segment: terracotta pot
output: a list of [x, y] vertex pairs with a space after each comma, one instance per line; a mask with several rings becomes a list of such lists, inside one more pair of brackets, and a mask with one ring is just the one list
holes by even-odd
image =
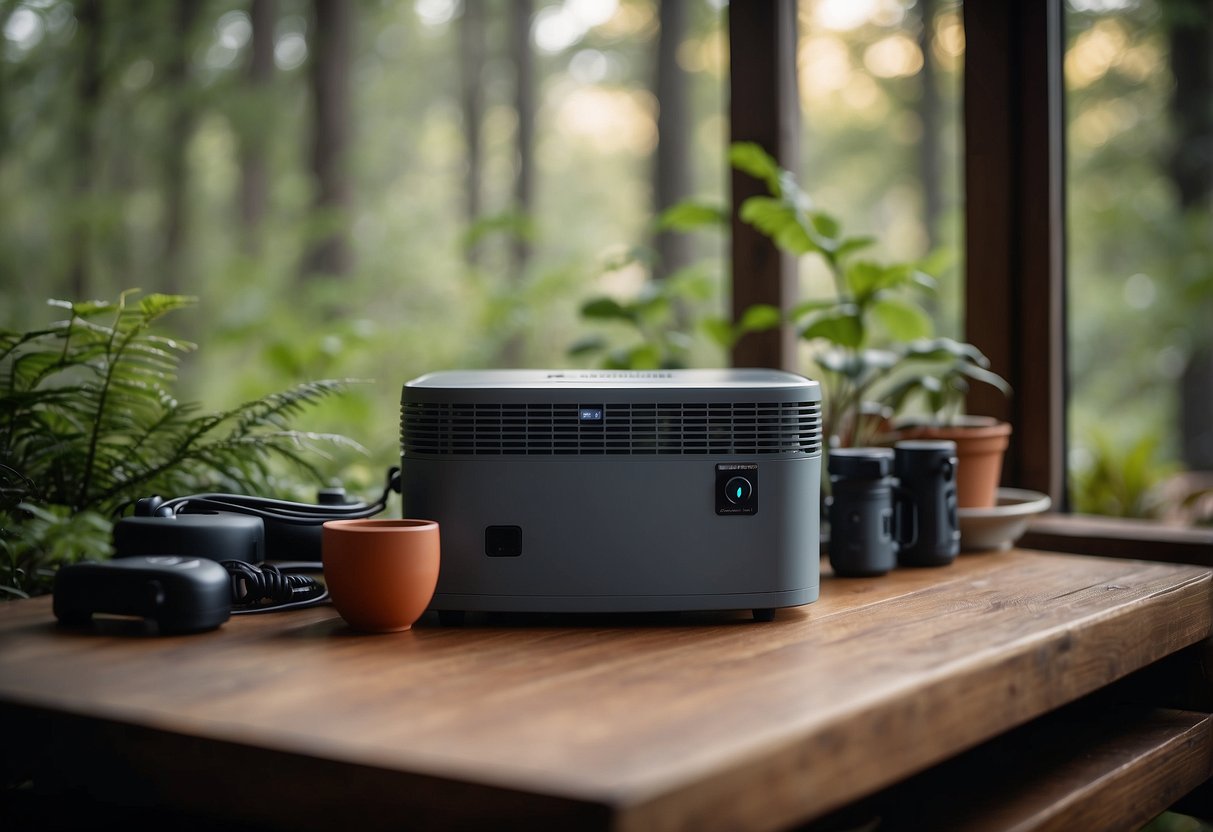
[[1003, 459], [1012, 429], [1011, 424], [988, 417], [971, 417], [962, 417], [953, 424], [927, 424], [902, 426], [897, 432], [900, 439], [930, 439], [955, 441], [957, 448], [957, 498], [959, 508], [988, 508], [994, 506], [1002, 468]]
[[334, 607], [352, 628], [369, 632], [395, 632], [409, 629], [427, 607], [435, 590], [440, 566], [440, 526], [434, 521], [410, 519], [348, 519], [324, 522], [322, 536], [322, 556], [324, 577]]

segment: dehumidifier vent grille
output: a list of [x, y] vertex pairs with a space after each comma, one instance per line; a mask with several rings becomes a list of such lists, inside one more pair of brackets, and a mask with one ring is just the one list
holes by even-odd
[[611, 403], [549, 404], [451, 403], [407, 402], [402, 404], [401, 437], [404, 456], [422, 457], [452, 455], [696, 455], [815, 454], [821, 451], [822, 431], [820, 402], [710, 403]]

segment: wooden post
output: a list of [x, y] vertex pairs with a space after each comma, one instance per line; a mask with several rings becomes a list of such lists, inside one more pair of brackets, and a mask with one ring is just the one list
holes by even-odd
[[1011, 420], [1014, 430], [1003, 473], [1003, 483], [1049, 493], [1057, 507], [1065, 509], [1066, 414], [1065, 355], [1065, 225], [1063, 16], [1061, 0], [1024, 0], [1014, 3], [969, 3], [964, 6], [966, 57], [964, 84], [966, 220], [966, 338], [989, 355], [994, 369], [1012, 384], [1015, 394], [1010, 400], [984, 385], [975, 385], [968, 397], [970, 411]]
[[[797, 7], [795, 0], [750, 0], [729, 5], [730, 67], [730, 120], [732, 141], [754, 141], [763, 147], [787, 170], [798, 171], [800, 115], [796, 67]], [[765, 303], [789, 310], [797, 298], [798, 274], [796, 258], [779, 252], [767, 238], [737, 218], [737, 207], [748, 197], [765, 193], [765, 186], [748, 175], [734, 171], [731, 178], [733, 211], [731, 245], [733, 316], [737, 319], [752, 304]], [[789, 326], [745, 336], [733, 347], [733, 365], [797, 369], [796, 336]]]

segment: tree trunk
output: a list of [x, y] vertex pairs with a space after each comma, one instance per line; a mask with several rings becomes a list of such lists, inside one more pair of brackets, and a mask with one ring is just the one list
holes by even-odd
[[[0, 66], [0, 124], [6, 125], [10, 123], [7, 110], [6, 89], [6, 70]], [[4, 31], [12, 14], [16, 8], [16, 3], [0, 3], [0, 32]], [[0, 129], [0, 159], [6, 154], [10, 143], [8, 128]]]
[[354, 4], [346, 0], [313, 0], [313, 33], [310, 46], [310, 75], [313, 103], [313, 138], [311, 160], [315, 183], [314, 212], [323, 228], [320, 238], [305, 257], [303, 271], [304, 275], [345, 275], [351, 270], [352, 260], [347, 231], [350, 198], [347, 166], [350, 137], [350, 108], [349, 103], [351, 43], [354, 23]]
[[[1200, 0], [1171, 0], [1163, 6], [1170, 43], [1170, 67], [1175, 83], [1170, 109], [1175, 135], [1168, 167], [1171, 180], [1179, 197], [1179, 207], [1184, 214], [1202, 211], [1213, 217], [1213, 57], [1213, 16], [1207, 3]], [[1180, 423], [1182, 460], [1191, 470], [1213, 470], [1213, 425], [1210, 421], [1209, 406], [1213, 398], [1213, 345], [1206, 340], [1194, 349], [1180, 383]]]
[[77, 108], [74, 119], [71, 151], [72, 155], [74, 203], [71, 208], [68, 277], [68, 296], [74, 300], [86, 300], [93, 289], [90, 264], [92, 249], [92, 210], [96, 138], [96, 118], [102, 93], [101, 43], [103, 22], [99, 0], [82, 0], [76, 11], [77, 33], [83, 44], [77, 88]]
[[[692, 190], [692, 178], [690, 141], [689, 86], [687, 73], [680, 67], [677, 56], [678, 50], [686, 35], [688, 5], [686, 0], [661, 0], [659, 7], [660, 32], [657, 49], [656, 95], [659, 109], [657, 121], [658, 135], [654, 176], [654, 207], [657, 214], [688, 197]], [[692, 260], [691, 238], [685, 233], [664, 231], [657, 234], [654, 243], [658, 257], [654, 272], [655, 277], [664, 277], [690, 264]]]
[[[481, 218], [482, 208], [481, 195], [483, 162], [480, 135], [484, 109], [483, 74], [485, 59], [485, 11], [484, 0], [465, 0], [460, 25], [460, 41], [461, 102], [466, 156], [466, 168], [464, 188], [466, 221], [469, 228]], [[479, 260], [475, 245], [470, 245], [465, 254], [470, 265]]]
[[[535, 107], [534, 88], [534, 60], [530, 42], [530, 32], [533, 14], [533, 0], [517, 0], [508, 5], [510, 20], [510, 52], [515, 72], [514, 103], [517, 121], [513, 191], [513, 209], [517, 222], [510, 244], [510, 281], [516, 289], [522, 286], [532, 252], [530, 234], [533, 219]], [[497, 363], [504, 367], [520, 367], [525, 360], [525, 338], [521, 331], [510, 332], [501, 347]]]
[[165, 202], [163, 268], [167, 292], [181, 292], [187, 282], [184, 273], [184, 252], [188, 216], [188, 146], [193, 130], [195, 114], [190, 94], [191, 74], [189, 57], [191, 34], [201, 8], [201, 0], [177, 0], [173, 47], [166, 69], [167, 93], [171, 99], [170, 120], [167, 135], [164, 176]]
[[[246, 125], [241, 136], [241, 167], [240, 208], [242, 243], [244, 251], [250, 255], [260, 252], [260, 225], [265, 215], [268, 202], [268, 175], [266, 155], [267, 133], [263, 125]], [[277, 0], [251, 0], [250, 9], [251, 29], [250, 58], [247, 71], [247, 84], [254, 104], [259, 105], [264, 101], [274, 73], [274, 27], [277, 17]]]
[[922, 132], [919, 148], [919, 167], [923, 204], [923, 221], [929, 250], [934, 250], [938, 244], [938, 224], [942, 211], [942, 202], [940, 182], [940, 107], [932, 45], [934, 33], [936, 0], [919, 0], [920, 22], [919, 46], [922, 53], [923, 63], [919, 76], [921, 87], [921, 95], [919, 103], [919, 115]]
[[[511, 16], [511, 49], [515, 71], [515, 105], [517, 120], [516, 147], [516, 163], [514, 185], [514, 209], [524, 223], [529, 225], [532, 218], [534, 195], [535, 98], [534, 91], [534, 58], [530, 43], [530, 32], [533, 15], [533, 0], [517, 0], [510, 4]], [[528, 236], [521, 233], [515, 236], [513, 247], [513, 270], [515, 279], [520, 280], [531, 255], [531, 243]]]

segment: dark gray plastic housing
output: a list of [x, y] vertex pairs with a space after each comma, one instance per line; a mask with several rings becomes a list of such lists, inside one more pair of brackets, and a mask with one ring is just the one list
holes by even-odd
[[805, 604], [817, 599], [819, 584], [819, 491], [821, 456], [820, 392], [818, 383], [784, 371], [739, 369], [636, 372], [541, 371], [464, 371], [433, 373], [406, 383], [401, 394], [403, 515], [439, 521], [442, 544], [440, 578], [431, 607], [437, 610], [575, 612], [767, 609]]

